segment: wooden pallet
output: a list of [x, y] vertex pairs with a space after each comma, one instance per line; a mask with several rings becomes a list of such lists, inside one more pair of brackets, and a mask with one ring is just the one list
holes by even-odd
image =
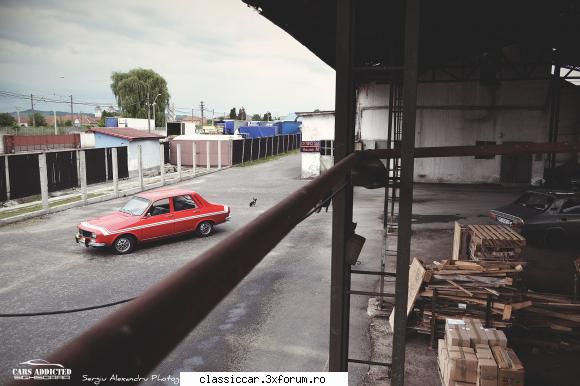
[[469, 235], [469, 255], [472, 260], [513, 260], [519, 258], [523, 249], [526, 245], [526, 239], [509, 227], [502, 225], [467, 225], [467, 231]]

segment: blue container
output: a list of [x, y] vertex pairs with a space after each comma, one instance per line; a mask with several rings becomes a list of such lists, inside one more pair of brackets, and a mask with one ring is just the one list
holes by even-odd
[[275, 123], [279, 128], [279, 135], [287, 135], [300, 133], [300, 127], [301, 123], [296, 121], [284, 121], [280, 122]]
[[276, 135], [277, 128], [274, 126], [243, 126], [239, 128], [239, 133], [244, 135], [245, 138], [253, 138], [270, 137]]
[[106, 117], [105, 120], [105, 127], [118, 127], [118, 118], [116, 117]]

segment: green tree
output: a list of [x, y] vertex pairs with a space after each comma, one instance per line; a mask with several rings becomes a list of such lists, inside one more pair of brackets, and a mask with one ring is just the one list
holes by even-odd
[[230, 111], [229, 115], [229, 119], [237, 119], [237, 116], [236, 109], [234, 106]]
[[245, 109], [244, 107], [240, 107], [240, 109], [238, 111], [237, 119], [240, 120], [246, 120], [247, 118], [246, 114]]
[[16, 121], [14, 117], [9, 113], [0, 113], [0, 127], [11, 127], [16, 125]]
[[251, 118], [252, 121], [257, 121], [261, 120], [261, 118], [260, 114], [253, 114]]
[[134, 118], [147, 118], [148, 114], [147, 111], [150, 107], [150, 117], [153, 118], [153, 108], [155, 108], [155, 126], [159, 127], [164, 125], [165, 119], [165, 110], [169, 100], [169, 94], [166, 80], [154, 71], [150, 69], [135, 68], [127, 72], [113, 72], [111, 76], [111, 88], [123, 116]]
[[270, 112], [266, 112], [263, 117], [262, 120], [265, 121], [270, 121], [272, 120], [272, 116]]
[[71, 127], [73, 124], [72, 120], [68, 119], [70, 120], [66, 120], [64, 123], [65, 126], [67, 127]]
[[[37, 112], [35, 112], [34, 115], [34, 124], [37, 126], [47, 126], [47, 123], [45, 118], [41, 113]], [[33, 125], [33, 120], [32, 115], [29, 115], [28, 123], [30, 127], [31, 126]]]

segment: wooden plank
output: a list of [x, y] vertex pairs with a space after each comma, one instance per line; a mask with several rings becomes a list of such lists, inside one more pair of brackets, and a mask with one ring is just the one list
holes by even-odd
[[468, 295], [468, 296], [473, 297], [473, 293], [467, 290], [458, 284], [451, 280], [447, 280], [449, 279], [445, 280], [453, 286], [457, 288]]
[[454, 236], [453, 243], [452, 260], [463, 260], [461, 259], [465, 257], [461, 255], [462, 233], [462, 228], [460, 224], [456, 221], [455, 220], [454, 227]]
[[[417, 258], [414, 257], [409, 269], [409, 279], [407, 305], [407, 316], [409, 315], [414, 306], [416, 298], [421, 288], [425, 274], [426, 270]], [[394, 308], [389, 317], [389, 322], [392, 330], [394, 331], [394, 325], [395, 311]]]

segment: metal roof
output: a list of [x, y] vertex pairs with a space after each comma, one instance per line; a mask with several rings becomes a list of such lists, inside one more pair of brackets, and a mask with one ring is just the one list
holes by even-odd
[[131, 141], [135, 140], [156, 139], [164, 138], [163, 136], [145, 131], [131, 128], [116, 128], [98, 127], [89, 128], [88, 131], [103, 134], [125, 139]]
[[[506, 47], [516, 46], [521, 48], [519, 55], [535, 60], [539, 52], [548, 52], [549, 60], [552, 48], [557, 48], [560, 65], [571, 66], [580, 64], [580, 52], [578, 44], [580, 40], [580, 5], [578, 1], [562, 0], [489, 0], [485, 1], [439, 0], [440, 1], [421, 1], [419, 68], [423, 68], [438, 65], [448, 64], [465, 57], [498, 54]], [[355, 0], [355, 12], [356, 17], [355, 34], [355, 66], [390, 66], [403, 64], [405, 0]], [[257, 9], [262, 15], [287, 32], [333, 68], [335, 64], [336, 30], [336, 0], [241, 0]]]

